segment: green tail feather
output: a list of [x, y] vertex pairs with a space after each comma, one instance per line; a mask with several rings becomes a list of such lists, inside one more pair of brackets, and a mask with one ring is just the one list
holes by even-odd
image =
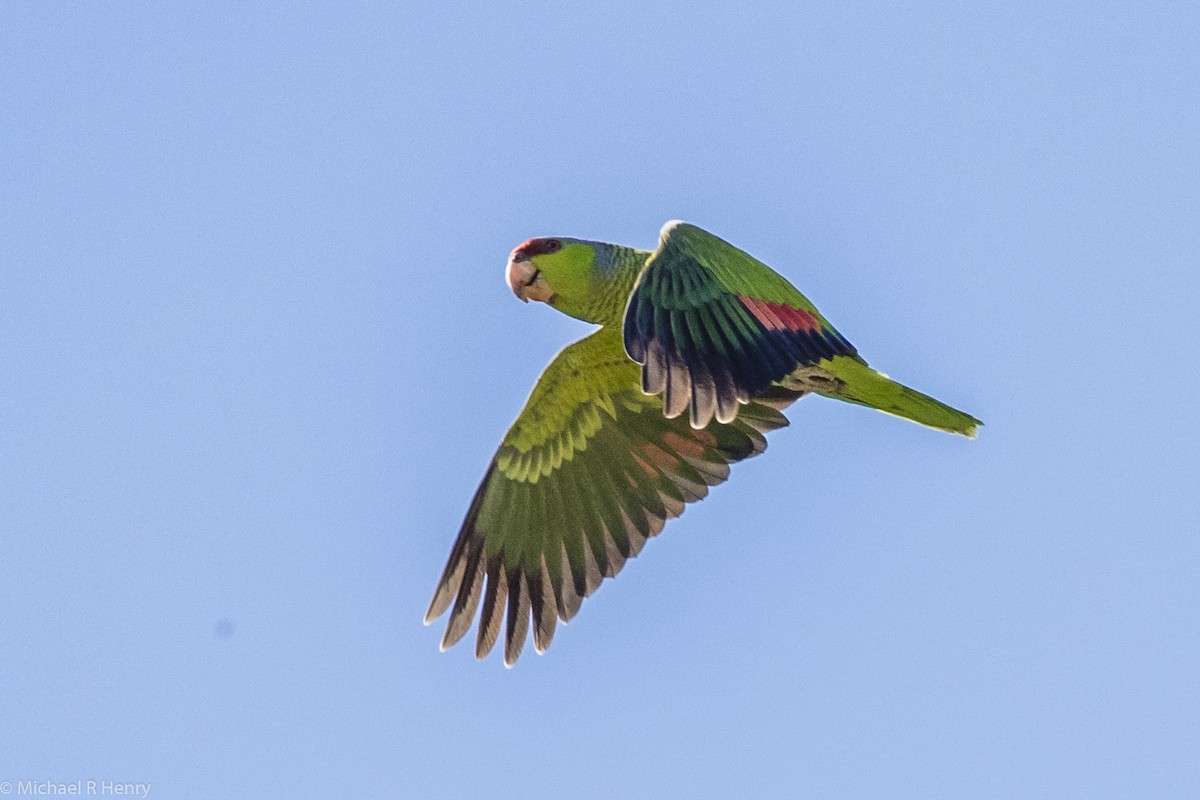
[[825, 396], [873, 408], [933, 428], [974, 438], [978, 427], [984, 425], [981, 421], [924, 394], [900, 384], [853, 358], [839, 357], [829, 361], [823, 361], [820, 365], [841, 381], [837, 392], [821, 393]]

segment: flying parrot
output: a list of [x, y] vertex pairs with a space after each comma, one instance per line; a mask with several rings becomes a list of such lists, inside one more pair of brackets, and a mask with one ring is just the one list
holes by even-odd
[[731, 464], [763, 452], [766, 433], [789, 424], [781, 411], [808, 392], [869, 407], [934, 428], [973, 437], [981, 421], [896, 382], [872, 368], [802, 293], [769, 267], [708, 231], [674, 220], [663, 226], [654, 252], [608, 243], [561, 237], [532, 238], [511, 251], [506, 282], [521, 301], [541, 301], [564, 313], [601, 327], [563, 350], [549, 363], [500, 446], [472, 500], [424, 620], [428, 624], [451, 608], [441, 645], [444, 651], [465, 636], [478, 610], [476, 656], [482, 659], [492, 650], [506, 619], [504, 654], [506, 667], [518, 661], [532, 622], [534, 647], [541, 654], [551, 643], [558, 620], [569, 621], [606, 576], [612, 577], [671, 519], [728, 477]]

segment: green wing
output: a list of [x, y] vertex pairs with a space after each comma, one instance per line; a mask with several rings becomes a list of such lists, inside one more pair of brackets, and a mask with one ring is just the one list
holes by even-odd
[[739, 403], [746, 403], [802, 367], [840, 356], [856, 357], [856, 351], [786, 279], [741, 250], [702, 229], [686, 223], [672, 222], [663, 227], [659, 246], [640, 275], [625, 312], [623, 327], [624, 347], [631, 358], [642, 365], [641, 378], [645, 393], [663, 396], [664, 413], [673, 419], [689, 407], [692, 426], [703, 427], [715, 416], [719, 422], [730, 422], [737, 416]]
[[540, 653], [550, 644], [558, 619], [569, 620], [604, 577], [615, 576], [627, 559], [637, 555], [647, 538], [657, 534], [667, 520], [681, 514], [686, 503], [704, 498], [708, 488], [727, 479], [730, 463], [758, 454], [766, 447], [764, 433], [788, 423], [780, 411], [800, 394], [779, 388], [743, 408], [735, 422], [694, 429], [684, 420], [664, 418], [657, 400], [641, 392], [638, 366], [625, 355], [616, 326], [598, 331], [562, 350], [544, 371], [519, 417], [505, 437], [473, 499], [426, 616], [426, 623], [452, 609], [442, 643], [443, 650], [463, 638], [479, 610], [476, 656], [483, 659], [492, 648], [507, 616], [505, 663], [511, 667], [521, 653], [532, 618], [534, 645]]

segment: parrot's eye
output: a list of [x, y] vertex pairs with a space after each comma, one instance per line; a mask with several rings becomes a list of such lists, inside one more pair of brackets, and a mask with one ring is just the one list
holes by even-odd
[[545, 242], [545, 250], [549, 253], [558, 251], [561, 247], [561, 241], [554, 239], [552, 239]]

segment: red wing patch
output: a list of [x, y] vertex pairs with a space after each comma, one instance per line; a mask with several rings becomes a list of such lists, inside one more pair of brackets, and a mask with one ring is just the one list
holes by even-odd
[[739, 295], [738, 298], [762, 325], [769, 330], [776, 331], [786, 330], [798, 332], [812, 333], [820, 329], [820, 323], [812, 313], [783, 304], [773, 303]]

